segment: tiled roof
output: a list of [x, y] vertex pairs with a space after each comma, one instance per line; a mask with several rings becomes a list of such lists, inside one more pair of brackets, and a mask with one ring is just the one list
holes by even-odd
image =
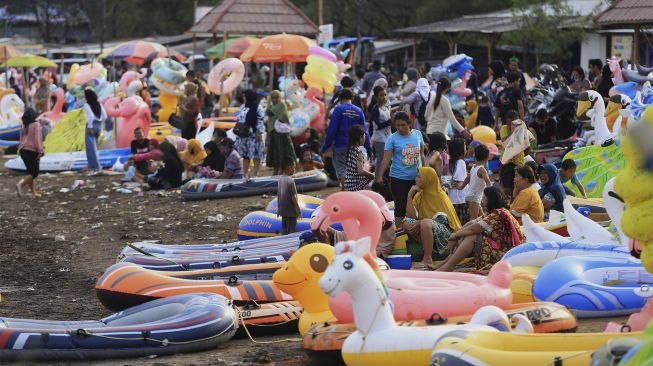
[[302, 12], [288, 0], [224, 0], [210, 11], [189, 29], [189, 33], [199, 33], [220, 34], [227, 32], [232, 34], [253, 35], [276, 34], [283, 33], [315, 36], [319, 32], [318, 27]]
[[649, 25], [653, 25], [653, 1], [649, 0], [615, 0], [613, 4], [607, 9], [596, 16], [595, 19], [596, 24], [601, 25], [636, 24]]

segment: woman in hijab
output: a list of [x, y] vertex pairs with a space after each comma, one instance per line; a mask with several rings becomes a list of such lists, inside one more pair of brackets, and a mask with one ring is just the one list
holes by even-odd
[[221, 172], [224, 168], [225, 158], [220, 152], [217, 144], [213, 141], [208, 141], [204, 146], [204, 150], [207, 155], [202, 163], [202, 167], [207, 167], [215, 171]]
[[39, 82], [39, 86], [36, 90], [34, 97], [34, 104], [36, 111], [37, 115], [50, 111], [50, 102], [51, 94], [50, 85], [46, 78], [40, 78], [38, 82]]
[[459, 230], [450, 236], [448, 246], [450, 254], [436, 270], [443, 271], [453, 271], [454, 267], [463, 259], [472, 255], [475, 257], [476, 270], [486, 270], [500, 260], [507, 251], [525, 241], [525, 236], [523, 230], [515, 218], [510, 213], [508, 209], [508, 199], [498, 187], [486, 187], [483, 193], [482, 205], [485, 215], [475, 220], [470, 221]]
[[548, 213], [552, 209], [556, 210], [564, 213], [563, 202], [566, 197], [565, 191], [560, 179], [558, 169], [552, 164], [547, 164], [549, 163], [541, 165], [540, 179], [541, 187], [538, 193], [542, 201], [545, 211], [545, 221], [548, 217]]
[[267, 150], [266, 159], [266, 165], [273, 168], [274, 175], [278, 175], [282, 167], [296, 162], [296, 157], [292, 141], [288, 132], [283, 130], [289, 130], [289, 119], [286, 105], [281, 99], [281, 93], [277, 90], [270, 92], [270, 98], [266, 112], [267, 120], [267, 139], [266, 146]]
[[188, 141], [188, 146], [186, 150], [180, 154], [181, 160], [182, 160], [187, 178], [191, 178], [197, 172], [199, 168], [202, 164], [207, 156], [207, 154], [204, 150], [199, 140], [193, 138]]
[[369, 106], [371, 105], [374, 98], [374, 94], [373, 92], [374, 88], [379, 87], [380, 87], [387, 91], [389, 83], [388, 83], [387, 79], [383, 78], [381, 78], [376, 80], [373, 84], [372, 88], [368, 96], [367, 95], [366, 105]]
[[[257, 94], [252, 89], [244, 91], [245, 103], [241, 108], [237, 117], [237, 122], [247, 124], [250, 128], [250, 134], [246, 137], [237, 136], [235, 142], [236, 149], [243, 159], [243, 168], [245, 178], [256, 177], [260, 166], [260, 162], [264, 156], [265, 152], [265, 144], [262, 137], [265, 130], [265, 113], [259, 103]], [[250, 160], [254, 161], [253, 173], [248, 175]]]
[[403, 99], [400, 105], [400, 109], [404, 109], [405, 106], [409, 106], [411, 114], [417, 117], [413, 126], [414, 129], [420, 130], [422, 126], [426, 126], [426, 121], [424, 116], [425, 112], [425, 108], [431, 97], [431, 88], [429, 82], [424, 77], [417, 80], [415, 92], [409, 96]]
[[179, 157], [175, 148], [170, 142], [164, 141], [159, 146], [163, 156], [162, 161], [155, 175], [148, 177], [148, 185], [153, 189], [168, 189], [180, 187], [182, 182], [183, 163]]
[[197, 96], [198, 86], [193, 83], [186, 83], [184, 86], [184, 91], [185, 97], [181, 107], [181, 112], [183, 123], [183, 128], [181, 132], [181, 137], [189, 140], [195, 138], [197, 131], [196, 121], [200, 111], [200, 102]]
[[433, 270], [432, 263], [434, 249], [440, 257], [447, 254], [447, 242], [450, 235], [461, 228], [461, 225], [451, 201], [440, 185], [440, 181], [434, 169], [430, 167], [419, 167], [415, 186], [409, 191], [405, 218], [403, 224], [404, 229], [411, 238], [421, 243], [424, 251], [422, 261], [414, 265], [412, 269], [427, 270]]
[[84, 108], [87, 119], [85, 141], [87, 162], [88, 175], [96, 175], [101, 169], [99, 161], [99, 155], [97, 147], [97, 140], [100, 136], [102, 124], [107, 118], [106, 112], [103, 106], [99, 103], [97, 95], [91, 88], [85, 88], [84, 93], [86, 102]]
[[39, 162], [40, 158], [43, 154], [43, 149], [41, 129], [40, 123], [36, 123], [37, 113], [33, 108], [29, 107], [24, 112], [22, 118], [23, 125], [20, 132], [20, 142], [18, 148], [19, 154], [25, 165], [27, 176], [19, 181], [16, 185], [17, 195], [22, 198], [22, 190], [23, 186], [29, 187], [34, 198], [40, 197], [40, 193], [37, 193], [35, 180], [39, 174]]

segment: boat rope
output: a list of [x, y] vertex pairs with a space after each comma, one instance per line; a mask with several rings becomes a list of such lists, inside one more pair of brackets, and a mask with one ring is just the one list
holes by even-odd
[[[236, 312], [237, 312], [240, 323], [243, 327], [247, 335], [252, 342], [258, 344], [270, 344], [286, 342], [300, 342], [304, 340], [300, 338], [288, 338], [270, 341], [256, 341], [252, 336], [248, 329], [241, 311], [237, 308], [235, 308]], [[281, 325], [291, 321], [292, 320], [282, 323], [277, 324], [273, 326]]]
[[184, 264], [179, 263], [171, 259], [163, 257], [161, 257], [146, 251], [130, 243], [127, 243], [127, 246], [133, 249], [142, 254], [156, 258], [161, 260], [166, 261], [179, 266], [184, 270], [189, 270], [188, 266]]

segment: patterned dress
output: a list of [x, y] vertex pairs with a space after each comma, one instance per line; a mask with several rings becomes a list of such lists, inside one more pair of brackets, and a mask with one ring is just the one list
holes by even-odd
[[474, 249], [474, 256], [477, 269], [487, 269], [501, 259], [505, 253], [513, 247], [523, 243], [526, 239], [522, 228], [516, 219], [512, 216], [508, 210], [504, 208], [500, 208], [492, 211], [478, 219], [477, 223], [482, 226], [484, 230], [478, 237]]
[[357, 165], [359, 159], [363, 159], [365, 161], [363, 154], [358, 147], [350, 147], [347, 155], [346, 176], [345, 174], [344, 189], [346, 191], [353, 191], [353, 192], [362, 190], [370, 183], [372, 179], [358, 173], [358, 169]]
[[[439, 212], [434, 215], [432, 219], [433, 248], [438, 254], [438, 256], [444, 256], [448, 255], [448, 238], [453, 232], [450, 226], [448, 217], [444, 212]], [[414, 240], [421, 241], [421, 237], [419, 221], [418, 219], [408, 218], [404, 218], [405, 227], [409, 236]]]
[[[242, 157], [247, 159], [262, 160], [265, 155], [265, 145], [264, 138], [257, 142], [256, 137], [256, 133], [265, 134], [265, 115], [262, 107], [259, 104], [257, 111], [257, 117], [256, 130], [246, 137], [236, 137], [235, 144], [235, 148]], [[246, 123], [246, 116], [250, 108], [242, 106], [237, 118], [237, 123]]]

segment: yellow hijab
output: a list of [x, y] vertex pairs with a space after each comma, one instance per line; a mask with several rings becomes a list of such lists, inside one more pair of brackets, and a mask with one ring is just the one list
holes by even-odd
[[[202, 164], [207, 155], [202, 146], [200, 141], [196, 139], [189, 139], [188, 142], [187, 150], [181, 153], [181, 158], [185, 164], [189, 166], [193, 166]], [[193, 153], [190, 153], [192, 149]]]
[[432, 218], [436, 213], [441, 212], [445, 213], [449, 220], [450, 227], [455, 231], [459, 230], [461, 226], [459, 219], [453, 206], [448, 196], [441, 187], [440, 181], [434, 169], [430, 167], [419, 167], [418, 174], [424, 188], [414, 196], [413, 203], [418, 212], [418, 217], [421, 219]]

